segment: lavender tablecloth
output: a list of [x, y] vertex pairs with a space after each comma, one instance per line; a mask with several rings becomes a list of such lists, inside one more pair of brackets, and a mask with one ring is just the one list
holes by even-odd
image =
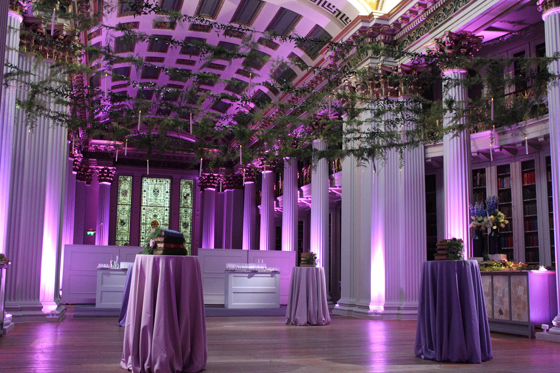
[[479, 363], [493, 359], [490, 333], [479, 268], [476, 261], [433, 261], [424, 263], [423, 268], [415, 348], [416, 356], [426, 359], [441, 361]]
[[158, 372], [163, 373], [174, 372], [196, 372], [205, 368], [207, 360], [206, 328], [200, 266], [198, 257], [137, 255], [134, 263], [125, 326], [121, 367], [136, 372]]
[[123, 294], [120, 313], [119, 315], [118, 324], [119, 326], [124, 327], [126, 322], [126, 316], [128, 305], [130, 291], [131, 277], [133, 270], [133, 266], [130, 266], [127, 270], [125, 281], [125, 285], [123, 290]]
[[286, 314], [286, 323], [293, 325], [328, 325], [331, 321], [328, 307], [327, 298], [324, 268], [320, 267], [293, 267], [292, 272]]

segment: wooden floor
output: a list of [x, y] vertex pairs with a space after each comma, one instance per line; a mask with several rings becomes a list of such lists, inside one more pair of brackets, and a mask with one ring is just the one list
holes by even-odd
[[[560, 372], [560, 344], [501, 334], [492, 334], [494, 360], [481, 364], [443, 364], [414, 357], [413, 349], [416, 327], [416, 321], [372, 321], [334, 316], [330, 325], [322, 327], [301, 327], [284, 325], [284, 317], [270, 316], [266, 317], [207, 317], [208, 361], [205, 372], [272, 372], [428, 372], [437, 371], [470, 372]], [[123, 328], [118, 327], [116, 318], [75, 318], [71, 306], [65, 320], [58, 323], [17, 324], [12, 332], [0, 338], [0, 373], [54, 372], [58, 373], [73, 372], [87, 373], [126, 372], [119, 367], [122, 351]]]

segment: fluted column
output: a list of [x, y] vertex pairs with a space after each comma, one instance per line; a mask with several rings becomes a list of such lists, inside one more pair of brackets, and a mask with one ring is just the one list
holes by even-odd
[[255, 181], [245, 181], [244, 192], [243, 224], [243, 231], [242, 250], [250, 250], [254, 249], [256, 245], [255, 238], [256, 212], [256, 188]]
[[297, 158], [284, 158], [284, 165], [283, 193], [282, 200], [282, 251], [297, 251], [298, 205], [297, 163]]
[[262, 183], [261, 206], [260, 213], [261, 211], [260, 234], [260, 241], [259, 250], [275, 250], [275, 239], [274, 204], [274, 175], [272, 171], [262, 171]]
[[[469, 208], [471, 161], [470, 133], [465, 129], [459, 132], [453, 131], [445, 135], [443, 139], [444, 163], [444, 181], [445, 203], [444, 230], [445, 238], [459, 238], [463, 240], [465, 249], [464, 253], [465, 257], [471, 256], [469, 233]], [[435, 38], [434, 47], [442, 54], [447, 54], [447, 58], [442, 60], [441, 69], [443, 73], [443, 102], [454, 102], [454, 107], [445, 112], [443, 119], [443, 127], [466, 124], [466, 119], [460, 112], [465, 109], [468, 101], [467, 90], [464, 83], [467, 77], [467, 70], [457, 65], [462, 61], [456, 57], [472, 55], [481, 48], [482, 36], [477, 36], [469, 32], [459, 32], [455, 33], [448, 31], [440, 38]]]
[[[33, 130], [28, 132], [25, 112], [19, 111], [16, 116], [16, 123], [14, 129], [14, 146], [11, 187], [11, 204], [8, 215], [7, 244], [7, 254], [14, 262], [8, 274], [6, 293], [6, 310], [12, 314], [14, 321], [33, 321], [60, 320], [64, 315], [64, 307], [58, 305], [58, 281], [62, 236], [63, 193], [65, 181], [67, 150], [67, 130], [45, 117], [37, 117]], [[32, 76], [22, 78], [31, 82], [46, 78], [51, 71], [49, 62], [37, 62], [33, 56], [19, 56], [19, 65], [22, 70], [35, 72]], [[53, 110], [65, 110], [46, 99], [45, 103]], [[17, 94], [20, 99], [24, 99], [27, 93], [23, 90], [18, 90]]]
[[96, 225], [95, 245], [107, 246], [109, 238], [110, 201], [111, 184], [113, 180], [115, 172], [115, 167], [99, 167], [97, 168], [99, 188], [98, 189], [98, 204]]
[[[550, 330], [555, 336], [560, 335], [560, 276], [558, 275], [560, 259], [560, 251], [558, 248], [560, 241], [560, 127], [560, 81], [556, 79], [548, 84], [548, 94], [549, 124], [552, 180], [552, 191], [553, 199], [552, 204], [553, 218], [554, 240], [556, 247], [555, 254], [556, 268], [556, 296], [559, 313], [553, 321], [553, 326]], [[546, 56], [551, 57], [560, 52], [560, 1], [556, 0], [545, 0], [538, 3], [542, 7], [545, 33]], [[551, 74], [558, 76], [560, 73], [560, 61], [556, 60], [549, 63], [549, 70]]]
[[[427, 257], [426, 246], [427, 239], [426, 224], [425, 179], [425, 171], [424, 146], [417, 147], [405, 149], [403, 153], [404, 161], [401, 171], [402, 193], [402, 209], [400, 214], [401, 222], [401, 250], [402, 254], [401, 261], [407, 263], [406, 269], [402, 274], [403, 303], [401, 305], [401, 313], [405, 318], [407, 314], [414, 318], [418, 311], [419, 292], [421, 281], [422, 266]], [[403, 130], [413, 129], [410, 123], [404, 123]], [[404, 110], [408, 104], [405, 98], [401, 98], [404, 103]]]
[[[317, 265], [325, 267], [325, 275], [328, 279], [328, 265], [329, 261], [328, 254], [328, 237], [329, 191], [328, 161], [324, 158], [317, 161], [312, 170], [311, 181], [311, 189], [312, 193], [311, 200], [310, 240], [310, 250], [317, 255]], [[325, 140], [313, 140], [313, 149], [320, 151], [327, 149], [327, 144]]]
[[402, 194], [402, 182], [401, 175], [402, 171], [399, 170], [399, 155], [396, 150], [392, 149], [387, 151], [387, 158], [381, 171], [384, 188], [384, 207], [383, 212], [384, 228], [383, 233], [385, 268], [385, 291], [384, 318], [396, 318], [400, 312], [402, 285], [402, 257], [401, 253], [402, 247], [402, 216], [399, 215], [403, 207]]
[[[374, 285], [372, 281], [372, 207], [373, 160], [362, 160], [357, 168], [358, 184], [355, 190], [360, 202], [355, 206], [354, 215], [358, 218], [355, 223], [359, 225], [356, 232], [358, 239], [356, 243], [356, 257], [357, 261], [355, 265], [357, 278], [356, 285], [356, 301], [355, 316], [360, 317], [372, 317], [372, 286]], [[371, 115], [370, 111], [363, 111], [361, 115], [361, 132], [364, 137], [367, 138], [372, 128]], [[367, 146], [366, 143], [361, 146]]]
[[[0, 253], [6, 253], [6, 235], [10, 193], [11, 170], [14, 132], [14, 121], [16, 88], [13, 82], [8, 82], [9, 86], [1, 85], [0, 94], [1, 95], [0, 102]], [[17, 13], [7, 10], [8, 6], [7, 1], [0, 6], [0, 66], [4, 66], [0, 73], [11, 71], [11, 68], [5, 66], [4, 61], [17, 67], [18, 63], [18, 57], [20, 26], [23, 18]], [[0, 76], [0, 84], [2, 80]]]
[[[444, 160], [445, 219], [445, 238], [463, 238], [466, 256], [470, 256], [469, 223], [469, 190], [471, 161], [470, 135], [467, 129], [457, 133], [449, 133], [445, 135], [443, 140]], [[457, 107], [453, 112], [447, 112], [443, 119], [444, 127], [465, 123], [465, 118], [456, 118], [457, 112], [465, 107], [468, 98], [466, 87], [460, 83], [467, 78], [467, 71], [460, 69], [448, 69], [443, 72], [444, 79], [443, 96], [444, 101], [450, 100], [456, 103]]]
[[202, 248], [215, 248], [216, 214], [216, 189], [219, 182], [220, 176], [212, 173], [204, 173], [199, 180], [199, 186], [202, 192], [203, 205], [202, 208], [202, 241], [201, 239]]
[[[342, 179], [341, 216], [341, 296], [333, 312], [334, 314], [345, 315], [351, 315], [356, 306], [356, 258], [357, 246], [359, 243], [359, 216], [354, 212], [360, 208], [360, 202], [359, 198], [360, 194], [359, 183], [356, 181], [358, 173], [356, 158], [350, 154], [342, 159]], [[343, 149], [352, 149], [356, 146], [353, 138], [345, 138], [343, 145]], [[347, 131], [348, 124], [344, 121], [343, 128]]]

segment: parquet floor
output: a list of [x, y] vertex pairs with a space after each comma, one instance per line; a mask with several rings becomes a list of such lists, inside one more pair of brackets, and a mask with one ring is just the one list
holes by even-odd
[[[284, 325], [284, 317], [269, 316], [265, 317], [207, 317], [207, 329], [209, 357], [205, 372], [240, 372], [244, 373], [263, 372], [442, 372], [560, 372], [560, 344], [501, 334], [492, 334], [494, 360], [480, 364], [443, 364], [414, 357], [413, 349], [416, 327], [416, 321], [372, 321], [334, 316], [331, 325], [323, 327], [301, 327]], [[122, 351], [122, 341], [124, 330], [118, 326], [116, 318], [75, 318], [70, 306], [66, 319], [59, 323], [18, 324], [11, 333], [0, 338], [0, 373], [23, 373], [34, 372], [63, 373], [78, 372], [83, 373], [126, 372], [119, 367]]]

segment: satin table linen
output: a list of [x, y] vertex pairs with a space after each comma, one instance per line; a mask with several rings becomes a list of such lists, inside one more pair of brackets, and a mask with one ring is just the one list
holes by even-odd
[[181, 372], [196, 372], [205, 368], [207, 359], [206, 327], [200, 265], [197, 257], [186, 256], [136, 255], [131, 279], [129, 301], [126, 317], [121, 367], [137, 373], [142, 372], [174, 373]]
[[439, 361], [479, 363], [493, 359], [490, 333], [479, 268], [477, 261], [433, 261], [424, 263], [422, 277], [415, 348], [415, 353], [418, 357]]
[[328, 325], [331, 321], [328, 307], [327, 298], [324, 268], [320, 267], [294, 267], [292, 270], [286, 315], [286, 323], [292, 325]]

